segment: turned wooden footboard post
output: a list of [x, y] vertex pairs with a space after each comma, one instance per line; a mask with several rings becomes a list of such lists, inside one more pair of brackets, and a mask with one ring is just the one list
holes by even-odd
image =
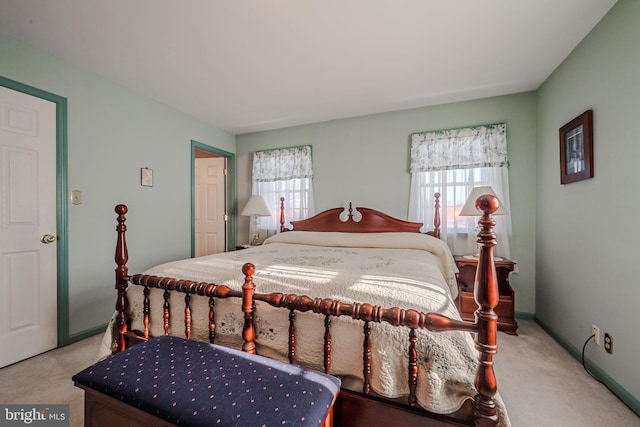
[[478, 394], [475, 401], [474, 410], [475, 425], [479, 427], [498, 426], [498, 418], [496, 404], [494, 399], [497, 389], [497, 384], [493, 364], [493, 357], [497, 352], [497, 323], [498, 317], [494, 311], [499, 299], [497, 279], [493, 255], [493, 248], [496, 244], [496, 236], [493, 230], [495, 222], [491, 216], [499, 207], [499, 201], [495, 196], [485, 195], [478, 198], [476, 202], [476, 208], [484, 213], [479, 222], [480, 230], [477, 241], [480, 249], [478, 265], [476, 272], [474, 291], [475, 300], [479, 307], [475, 314], [477, 326], [476, 347], [479, 352], [479, 362], [475, 380], [475, 384]]
[[255, 266], [250, 263], [243, 264], [242, 271], [246, 277], [242, 289], [242, 309], [244, 313], [244, 321], [245, 319], [242, 336], [243, 334], [244, 343], [242, 347], [243, 351], [253, 354], [256, 354], [255, 338], [256, 334], [253, 318], [255, 307], [253, 296], [255, 289], [255, 285], [253, 282], [252, 277], [255, 271]]
[[128, 302], [126, 292], [128, 284], [127, 282], [128, 270], [126, 264], [128, 260], [128, 253], [125, 233], [127, 229], [125, 223], [126, 219], [125, 215], [128, 211], [127, 205], [120, 204], [116, 206], [115, 211], [118, 215], [117, 219], [118, 225], [116, 226], [117, 234], [117, 241], [115, 255], [115, 260], [117, 267], [115, 270], [115, 277], [116, 281], [115, 286], [117, 290], [117, 299], [115, 307], [117, 312], [116, 321], [116, 325], [118, 332], [117, 352], [124, 351], [126, 345], [124, 336], [128, 329], [128, 321], [126, 313], [128, 306]]

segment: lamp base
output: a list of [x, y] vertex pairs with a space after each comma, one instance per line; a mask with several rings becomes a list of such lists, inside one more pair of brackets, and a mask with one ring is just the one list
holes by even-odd
[[253, 246], [261, 245], [260, 244], [259, 233], [255, 233], [257, 234], [254, 234], [251, 244]]
[[251, 244], [255, 246], [260, 244], [260, 226], [259, 217], [258, 215], [254, 215], [254, 233], [253, 238]]

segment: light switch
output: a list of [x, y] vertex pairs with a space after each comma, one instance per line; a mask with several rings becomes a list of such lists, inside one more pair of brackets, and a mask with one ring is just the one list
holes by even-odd
[[72, 204], [77, 205], [81, 204], [82, 202], [82, 194], [80, 190], [73, 190], [71, 200], [72, 200]]

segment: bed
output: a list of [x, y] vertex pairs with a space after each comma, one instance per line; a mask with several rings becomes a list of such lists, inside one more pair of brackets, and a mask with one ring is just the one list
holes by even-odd
[[116, 289], [118, 293], [112, 331], [104, 336], [112, 352], [121, 351], [136, 342], [152, 336], [173, 335], [205, 341], [320, 370], [341, 378], [343, 386], [335, 407], [335, 425], [409, 425], [510, 426], [508, 416], [497, 390], [492, 358], [496, 351], [497, 317], [493, 311], [498, 298], [492, 249], [496, 242], [491, 215], [499, 205], [493, 196], [482, 196], [476, 204], [483, 212], [479, 237], [480, 254], [476, 291], [479, 307], [475, 322], [462, 322], [454, 302], [457, 294], [455, 262], [446, 244], [439, 239], [439, 215], [435, 217], [434, 230], [422, 234], [422, 224], [404, 221], [370, 208], [333, 208], [306, 220], [292, 222], [290, 231], [284, 227], [284, 207], [281, 216], [281, 231], [258, 247], [157, 265], [143, 274], [130, 275], [127, 268], [126, 205], [117, 205]]

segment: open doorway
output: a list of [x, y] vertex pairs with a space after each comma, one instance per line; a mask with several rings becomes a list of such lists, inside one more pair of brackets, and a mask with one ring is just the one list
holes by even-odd
[[232, 223], [233, 209], [230, 202], [233, 198], [234, 166], [234, 155], [230, 153], [193, 141], [192, 143], [192, 256], [197, 257], [226, 251], [231, 247], [235, 247], [235, 233], [231, 233], [235, 228]]

